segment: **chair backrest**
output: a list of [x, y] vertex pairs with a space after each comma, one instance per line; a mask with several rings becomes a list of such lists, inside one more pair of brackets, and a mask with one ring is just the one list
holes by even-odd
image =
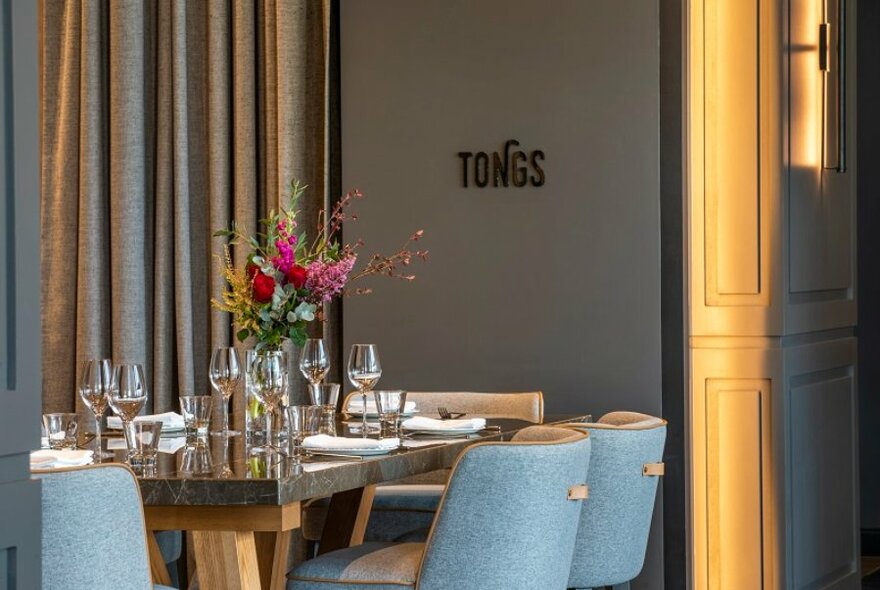
[[590, 492], [589, 500], [583, 505], [568, 587], [581, 589], [608, 586], [624, 583], [636, 577], [643, 567], [649, 531], [653, 514], [658, 480], [662, 470], [662, 461], [666, 432], [666, 421], [652, 416], [631, 412], [614, 412], [604, 416], [596, 423], [568, 425], [589, 431], [592, 444], [588, 481]]
[[[543, 397], [542, 392], [493, 393], [485, 392], [429, 392], [407, 391], [407, 401], [416, 401], [417, 415], [437, 417], [437, 407], [445, 407], [452, 412], [465, 412], [470, 415], [496, 419], [500, 418], [515, 419], [538, 423], [543, 420]], [[359, 392], [351, 392], [345, 398], [343, 408], [347, 408], [352, 396], [360, 396]]]
[[416, 587], [425, 590], [436, 588], [479, 589], [565, 589], [572, 556], [582, 502], [577, 498], [569, 499], [569, 492], [584, 489], [589, 461], [590, 439], [586, 434], [560, 428], [530, 427], [514, 442], [478, 443], [465, 450], [457, 461], [428, 536]]
[[77, 468], [42, 474], [42, 590], [81, 588], [138, 590], [152, 588], [148, 557], [142, 504], [138, 485], [133, 473], [119, 463]]

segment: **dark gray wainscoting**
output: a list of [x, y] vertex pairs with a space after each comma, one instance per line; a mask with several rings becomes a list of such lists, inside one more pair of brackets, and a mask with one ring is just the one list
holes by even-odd
[[0, 133], [3, 139], [0, 156], [0, 322], [0, 497], [0, 590], [26, 590], [40, 587], [40, 546], [41, 508], [39, 483], [29, 478], [29, 450], [39, 445], [40, 399], [40, 317], [39, 136], [38, 33], [37, 2], [2, 0], [0, 4], [0, 82], [4, 86], [0, 101]]

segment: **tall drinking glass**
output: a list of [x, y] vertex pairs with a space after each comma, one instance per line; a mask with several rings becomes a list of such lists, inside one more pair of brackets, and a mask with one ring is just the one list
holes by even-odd
[[123, 424], [123, 429], [129, 450], [133, 448], [133, 441], [130, 430], [131, 423], [145, 405], [147, 398], [147, 387], [143, 367], [139, 364], [121, 364], [114, 367], [112, 385], [108, 397], [109, 406], [119, 417]]
[[273, 435], [273, 423], [275, 414], [283, 400], [287, 390], [287, 369], [283, 352], [279, 351], [265, 351], [257, 353], [250, 368], [253, 394], [264, 407], [266, 414], [265, 429], [266, 437], [265, 446], [272, 449], [276, 448]]
[[316, 385], [322, 382], [330, 368], [330, 361], [326, 345], [322, 339], [307, 339], [301, 351], [299, 366], [300, 370], [307, 381], [312, 385]]
[[362, 437], [366, 438], [368, 434], [367, 415], [367, 400], [368, 394], [378, 381], [382, 373], [377, 346], [373, 344], [356, 344], [352, 346], [348, 362], [348, 377], [361, 394], [363, 403], [362, 426]]
[[79, 394], [84, 403], [93, 413], [95, 417], [95, 447], [94, 456], [99, 459], [112, 456], [112, 454], [103, 451], [101, 425], [104, 413], [108, 406], [108, 395], [112, 387], [113, 375], [113, 368], [110, 359], [92, 359], [82, 363], [80, 371], [79, 388]]
[[212, 355], [210, 370], [210, 376], [211, 384], [218, 393], [222, 401], [222, 424], [220, 430], [211, 431], [211, 435], [237, 436], [241, 432], [229, 430], [229, 402], [242, 377], [241, 365], [236, 349], [231, 347], [220, 347], [215, 349]]

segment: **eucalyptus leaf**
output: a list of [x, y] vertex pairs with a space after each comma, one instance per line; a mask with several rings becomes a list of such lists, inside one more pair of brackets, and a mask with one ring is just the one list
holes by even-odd
[[307, 335], [304, 329], [300, 327], [295, 327], [290, 330], [290, 338], [298, 347], [302, 347], [305, 343], [307, 338]]

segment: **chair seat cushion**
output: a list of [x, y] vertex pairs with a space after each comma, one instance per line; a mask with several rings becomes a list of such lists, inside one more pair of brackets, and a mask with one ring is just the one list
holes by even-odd
[[368, 543], [335, 551], [320, 556], [314, 559], [303, 562], [288, 574], [288, 589], [305, 590], [343, 590], [368, 588], [372, 590], [397, 590], [414, 587], [418, 570], [424, 549], [424, 543]]

